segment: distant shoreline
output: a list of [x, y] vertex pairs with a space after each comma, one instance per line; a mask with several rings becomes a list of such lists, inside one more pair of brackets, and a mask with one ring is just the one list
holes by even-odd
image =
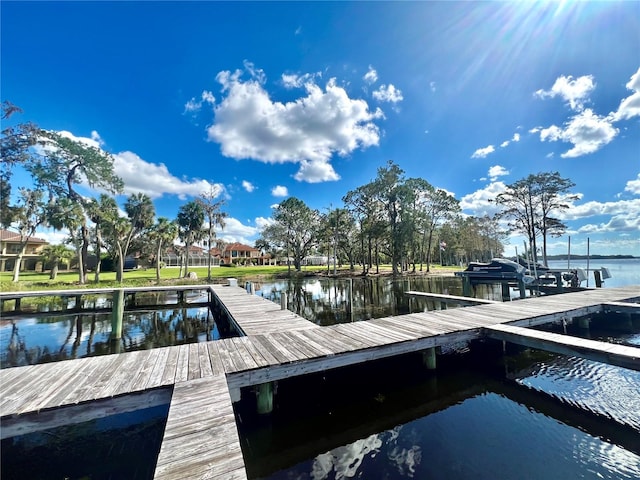
[[[571, 254], [569, 258], [573, 260], [588, 259], [592, 260], [594, 259], [598, 260], [625, 259], [635, 259], [640, 258], [632, 255], [577, 255]], [[559, 255], [547, 255], [547, 260], [567, 260], [569, 257], [567, 254], [563, 254]]]

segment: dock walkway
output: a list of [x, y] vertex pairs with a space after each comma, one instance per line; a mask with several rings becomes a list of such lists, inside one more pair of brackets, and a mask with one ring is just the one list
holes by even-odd
[[[207, 342], [0, 370], [0, 417], [2, 438], [11, 437], [30, 428], [47, 428], [46, 415], [57, 416], [62, 409], [81, 409], [98, 417], [131, 410], [130, 396], [173, 391], [165, 433], [156, 468], [156, 477], [165, 480], [183, 478], [246, 478], [232, 406], [244, 388], [282, 379], [426, 349], [481, 337], [498, 323], [521, 328], [570, 317], [584, 316], [602, 311], [606, 305], [622, 307], [628, 301], [640, 301], [640, 289], [636, 287], [603, 289], [445, 310], [416, 313], [325, 327], [319, 327], [269, 301], [248, 293], [238, 287], [212, 286], [212, 291], [246, 336]], [[640, 369], [639, 349], [630, 347], [622, 353], [628, 366]], [[147, 402], [160, 401], [144, 397]]]

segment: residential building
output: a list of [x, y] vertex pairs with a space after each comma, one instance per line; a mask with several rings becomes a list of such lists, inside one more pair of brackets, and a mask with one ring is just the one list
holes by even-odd
[[[16, 260], [20, 252], [21, 246], [21, 239], [19, 233], [6, 230], [0, 228], [0, 271], [13, 271]], [[34, 237], [30, 237], [23, 249], [23, 256], [21, 266], [21, 271], [41, 269], [42, 265], [41, 251], [49, 243], [41, 238]]]

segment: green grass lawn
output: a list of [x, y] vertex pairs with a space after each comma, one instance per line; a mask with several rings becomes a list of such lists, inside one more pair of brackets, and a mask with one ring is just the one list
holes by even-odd
[[[101, 272], [99, 284], [94, 282], [94, 273], [90, 271], [87, 277], [88, 283], [84, 286], [78, 284], [78, 273], [74, 271], [64, 271], [59, 273], [56, 280], [49, 280], [49, 272], [42, 273], [32, 272], [21, 272], [19, 282], [12, 283], [12, 272], [0, 272], [0, 291], [5, 292], [11, 291], [30, 290], [89, 288], [106, 288], [122, 286], [128, 287], [157, 285], [155, 268], [124, 271], [124, 280], [121, 284], [115, 281], [115, 272]], [[241, 281], [287, 276], [288, 272], [287, 266], [241, 266], [237, 267], [213, 267], [211, 271], [212, 283], [223, 283], [228, 278], [235, 278]], [[194, 267], [189, 269], [197, 274], [198, 280], [187, 279], [178, 277], [180, 270], [176, 268], [161, 268], [161, 285], [182, 284], [198, 284], [207, 283], [207, 267]], [[299, 275], [323, 274], [328, 271], [326, 267], [303, 267]], [[431, 265], [431, 274], [448, 273], [457, 267], [441, 267], [437, 265]], [[359, 275], [362, 270], [358, 268], [352, 272], [346, 267], [340, 267], [336, 272], [341, 275]], [[381, 273], [390, 273], [391, 268], [388, 264], [380, 268]], [[296, 274], [292, 267], [291, 272]]]

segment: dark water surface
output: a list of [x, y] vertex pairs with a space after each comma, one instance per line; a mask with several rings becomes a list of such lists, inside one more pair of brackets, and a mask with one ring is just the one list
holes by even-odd
[[149, 480], [153, 478], [168, 412], [168, 405], [164, 405], [78, 424], [50, 429], [37, 433], [10, 438], [1, 441], [2, 459], [0, 477], [4, 480], [32, 480], [45, 479], [68, 480], [114, 480], [118, 479], [139, 480]]

